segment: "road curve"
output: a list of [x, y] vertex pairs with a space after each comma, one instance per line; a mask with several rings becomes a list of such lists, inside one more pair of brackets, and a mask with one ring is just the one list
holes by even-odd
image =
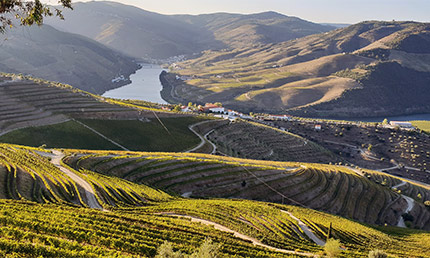
[[85, 192], [85, 195], [88, 202], [88, 205], [90, 208], [103, 210], [103, 208], [96, 199], [94, 191], [90, 184], [83, 179], [79, 176], [70, 170], [63, 166], [62, 167], [61, 161], [65, 155], [60, 151], [58, 150], [52, 150], [52, 154], [45, 154], [45, 156], [47, 156], [51, 157], [51, 163], [57, 167], [64, 173], [68, 176], [76, 183], [82, 187]]
[[240, 239], [252, 242], [253, 245], [263, 247], [269, 249], [273, 251], [280, 252], [288, 254], [298, 255], [310, 257], [315, 257], [315, 254], [310, 253], [306, 253], [289, 250], [281, 249], [277, 248], [264, 244], [260, 241], [252, 237], [245, 235], [234, 230], [228, 228], [220, 224], [207, 220], [191, 216], [179, 214], [166, 212], [160, 213], [162, 215], [172, 216], [177, 217], [191, 219], [191, 222], [197, 222], [206, 225], [212, 226], [216, 229], [225, 232], [231, 233], [236, 237]]
[[207, 120], [205, 121], [199, 122], [195, 124], [193, 124], [188, 127], [193, 133], [199, 137], [201, 141], [199, 145], [185, 152], [188, 153], [193, 152], [199, 149], [205, 145], [207, 143], [208, 143], [212, 146], [212, 150], [210, 154], [215, 154], [216, 152], [216, 145], [207, 139], [207, 136], [215, 130], [212, 130], [207, 133], [203, 136], [198, 133], [194, 130], [194, 127], [199, 125], [211, 122], [213, 122], [213, 120]]

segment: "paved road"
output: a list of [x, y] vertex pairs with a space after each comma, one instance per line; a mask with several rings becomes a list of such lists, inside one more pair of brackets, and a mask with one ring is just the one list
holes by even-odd
[[210, 154], [215, 154], [217, 149], [215, 144], [214, 144], [209, 140], [207, 139], [208, 135], [214, 131], [215, 130], [212, 130], [207, 133], [203, 136], [198, 133], [194, 130], [194, 127], [199, 125], [211, 122], [213, 122], [213, 120], [208, 120], [210, 121], [205, 121], [199, 122], [195, 124], [189, 126], [189, 128], [193, 133], [199, 137], [201, 141], [199, 145], [185, 152], [188, 153], [193, 152], [199, 149], [205, 145], [207, 143], [208, 143], [212, 146], [212, 150]]

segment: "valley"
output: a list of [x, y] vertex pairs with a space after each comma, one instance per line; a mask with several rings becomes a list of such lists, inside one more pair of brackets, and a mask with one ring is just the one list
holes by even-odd
[[[430, 51], [430, 22], [415, 15], [408, 21], [399, 21], [395, 8], [399, 3], [374, 3], [368, 6], [340, 2], [307, 0], [279, 5], [278, 1], [218, 2], [142, 1], [104, 1], [74, 2], [62, 0], [57, 8], [46, 2], [0, 2], [0, 212], [0, 257], [13, 258], [76, 257], [221, 258], [234, 257], [427, 258], [430, 250]], [[382, 19], [367, 21], [364, 14]], [[309, 20], [293, 16], [297, 11]], [[188, 14], [180, 14], [181, 8], [187, 8]], [[408, 8], [402, 8], [402, 15], [409, 13]]]

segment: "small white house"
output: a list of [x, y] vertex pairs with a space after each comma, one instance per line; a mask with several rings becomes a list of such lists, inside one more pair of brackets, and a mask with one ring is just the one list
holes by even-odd
[[318, 125], [314, 125], [316, 126], [314, 127], [316, 131], [321, 131], [322, 127], [320, 124], [316, 124]]

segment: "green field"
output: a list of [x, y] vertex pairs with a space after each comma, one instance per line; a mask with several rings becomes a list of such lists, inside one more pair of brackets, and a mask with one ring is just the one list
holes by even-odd
[[[198, 122], [202, 119], [194, 117], [176, 117], [174, 118], [161, 118], [163, 125], [156, 119], [149, 122], [145, 122], [134, 120], [78, 120], [81, 122], [114, 141], [130, 150], [155, 151], [183, 151], [197, 145], [201, 140], [187, 128], [190, 125]], [[0, 142], [18, 144], [37, 147], [46, 144], [47, 147], [54, 148], [90, 149], [101, 150], [119, 150], [120, 148], [91, 131], [75, 121], [70, 121], [61, 124], [37, 127], [32, 127], [14, 131], [0, 137]]]
[[430, 121], [412, 121], [410, 122], [414, 125], [413, 126], [419, 129], [430, 133]]
[[110, 149], [119, 150], [119, 148], [86, 128], [75, 121], [69, 121], [60, 124], [36, 127], [31, 127], [14, 131], [0, 137], [0, 142], [7, 143], [18, 144], [36, 147], [44, 145], [51, 148], [80, 148], [87, 149], [106, 150]]

